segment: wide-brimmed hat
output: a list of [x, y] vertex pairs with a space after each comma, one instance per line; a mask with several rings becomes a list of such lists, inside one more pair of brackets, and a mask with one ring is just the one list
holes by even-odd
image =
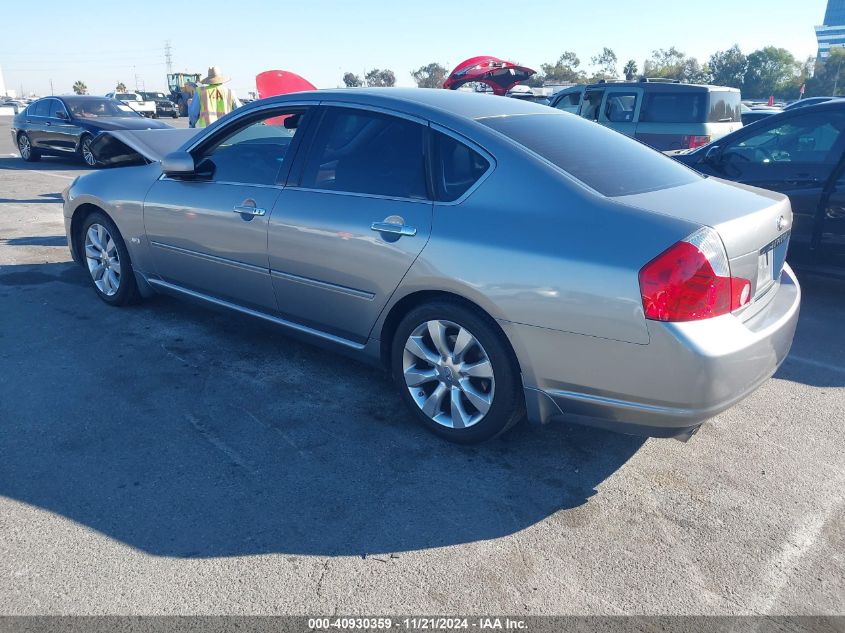
[[230, 81], [229, 77], [222, 74], [220, 68], [216, 66], [213, 66], [208, 69], [208, 75], [200, 81], [204, 84], [221, 84]]

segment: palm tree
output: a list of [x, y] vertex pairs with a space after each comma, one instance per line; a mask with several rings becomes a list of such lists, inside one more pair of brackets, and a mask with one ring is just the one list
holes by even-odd
[[83, 95], [88, 94], [88, 90], [87, 86], [83, 81], [77, 80], [73, 85], [73, 90], [75, 94], [79, 95]]
[[121, 93], [125, 93], [127, 90], [126, 86], [123, 82], [119, 82], [116, 87], [116, 92]]
[[623, 69], [626, 79], [630, 81], [634, 79], [637, 73], [638, 69], [636, 62], [632, 59], [625, 64]]

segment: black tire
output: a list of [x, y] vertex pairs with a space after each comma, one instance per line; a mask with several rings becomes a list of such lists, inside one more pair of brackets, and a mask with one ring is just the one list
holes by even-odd
[[[138, 296], [137, 286], [129, 254], [122, 236], [113, 221], [102, 212], [96, 211], [87, 216], [81, 226], [77, 242], [79, 246], [82, 265], [88, 275], [89, 281], [100, 299], [111, 306], [123, 306], [135, 302]], [[108, 294], [98, 287], [95, 281], [86, 256], [86, 236], [89, 229], [96, 224], [105, 227], [111, 237], [117, 252], [120, 268], [118, 290], [113, 294]]]
[[21, 158], [26, 162], [38, 162], [41, 158], [41, 153], [37, 150], [33, 149], [29, 136], [25, 133], [20, 133], [18, 136], [18, 148]]
[[171, 115], [173, 119], [175, 119], [179, 118], [179, 115], [176, 113], [175, 113]]
[[[483, 442], [501, 435], [525, 417], [525, 409], [521, 379], [515, 357], [508, 341], [490, 317], [476, 309], [454, 300], [440, 300], [413, 308], [402, 320], [396, 329], [392, 343], [390, 363], [392, 376], [402, 398], [418, 422], [439, 436], [452, 442], [463, 444], [471, 444]], [[491, 364], [495, 382], [490, 407], [480, 420], [465, 428], [452, 428], [439, 423], [424, 413], [413, 397], [405, 381], [403, 366], [405, 355], [405, 344], [416, 328], [432, 320], [448, 321], [469, 331], [480, 344]]]
[[79, 159], [87, 166], [91, 168], [97, 168], [98, 164], [93, 154], [90, 149], [90, 144], [94, 138], [90, 135], [86, 134], [81, 137], [78, 149], [77, 151]]

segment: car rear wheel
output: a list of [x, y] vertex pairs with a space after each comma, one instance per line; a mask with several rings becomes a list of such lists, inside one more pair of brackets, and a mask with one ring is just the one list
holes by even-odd
[[419, 422], [438, 435], [453, 442], [469, 444], [486, 441], [505, 432], [524, 416], [524, 406], [519, 375], [508, 342], [489, 318], [458, 302], [439, 301], [415, 308], [403, 318], [395, 333], [391, 357], [392, 373], [403, 399]]
[[80, 143], [79, 152], [82, 159], [85, 164], [90, 167], [97, 167], [97, 161], [91, 149], [92, 136], [84, 136]]
[[33, 148], [30, 139], [26, 133], [21, 133], [18, 137], [18, 147], [19, 153], [22, 159], [27, 162], [35, 162], [40, 160], [41, 156], [39, 152]]
[[137, 288], [128, 252], [119, 231], [110, 218], [98, 211], [89, 215], [85, 220], [80, 231], [83, 261], [89, 273], [89, 277], [95, 290], [100, 298], [108, 304], [118, 306], [128, 304], [136, 298]]

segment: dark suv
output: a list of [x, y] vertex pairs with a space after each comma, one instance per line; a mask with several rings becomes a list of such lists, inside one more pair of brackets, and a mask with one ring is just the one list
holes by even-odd
[[635, 138], [659, 150], [686, 149], [698, 147], [718, 139], [742, 126], [740, 93], [738, 89], [725, 87], [650, 80], [618, 82], [601, 82], [597, 84], [574, 86], [564, 89], [553, 97], [550, 105], [555, 108], [577, 114]]
[[154, 101], [156, 105], [156, 114], [158, 117], [167, 116], [174, 118], [179, 118], [179, 113], [177, 107], [170, 99], [168, 96], [161, 92], [139, 92], [143, 99], [149, 101]]

